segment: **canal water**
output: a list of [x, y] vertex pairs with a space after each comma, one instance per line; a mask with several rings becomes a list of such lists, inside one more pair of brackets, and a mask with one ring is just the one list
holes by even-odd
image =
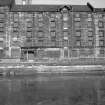
[[78, 75], [60, 74], [37, 74], [33, 76], [22, 76], [10, 77], [0, 78], [0, 105], [105, 105], [105, 78], [104, 76], [82, 75]]

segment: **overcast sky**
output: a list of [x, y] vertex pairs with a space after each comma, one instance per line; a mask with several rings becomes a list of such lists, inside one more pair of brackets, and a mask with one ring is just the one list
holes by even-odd
[[[74, 4], [78, 5], [87, 4], [85, 3], [90, 2], [94, 7], [99, 8], [105, 8], [105, 0], [32, 0], [32, 4], [71, 4], [72, 6], [72, 4], [76, 5]], [[21, 3], [21, 0], [16, 0], [16, 3], [19, 4]]]

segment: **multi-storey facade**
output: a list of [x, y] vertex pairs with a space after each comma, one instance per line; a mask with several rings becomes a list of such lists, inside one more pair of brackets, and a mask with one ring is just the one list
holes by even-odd
[[0, 57], [1, 59], [6, 58], [25, 60], [25, 61], [29, 60], [48, 59], [48, 60], [52, 59], [56, 60], [57, 59], [64, 59], [83, 58], [101, 58], [105, 57], [105, 9], [103, 8], [93, 8], [88, 2], [87, 5], [33, 5], [31, 4], [31, 0], [21, 0], [23, 4], [17, 4], [16, 5], [15, 0], [3, 0], [5, 1], [0, 3], [0, 53]]

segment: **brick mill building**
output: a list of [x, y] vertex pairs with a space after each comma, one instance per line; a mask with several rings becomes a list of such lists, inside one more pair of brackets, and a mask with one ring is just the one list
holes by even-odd
[[21, 0], [21, 4], [16, 4], [15, 0], [0, 0], [0, 58], [3, 60], [7, 59], [11, 60], [13, 59], [21, 61], [30, 61], [43, 60], [47, 61], [52, 60], [56, 61], [57, 60], [67, 60], [85, 58], [85, 61], [89, 59], [103, 59], [105, 56], [105, 9], [103, 8], [95, 8], [89, 3], [86, 5], [39, 5], [31, 4], [31, 0]]

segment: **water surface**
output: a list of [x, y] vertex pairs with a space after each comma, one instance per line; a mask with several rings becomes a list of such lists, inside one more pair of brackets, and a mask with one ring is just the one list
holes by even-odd
[[42, 74], [40, 75], [30, 76], [26, 76], [3, 78], [0, 79], [0, 105], [105, 105], [105, 77], [103, 76], [97, 76], [75, 75], [77, 76], [58, 74]]

